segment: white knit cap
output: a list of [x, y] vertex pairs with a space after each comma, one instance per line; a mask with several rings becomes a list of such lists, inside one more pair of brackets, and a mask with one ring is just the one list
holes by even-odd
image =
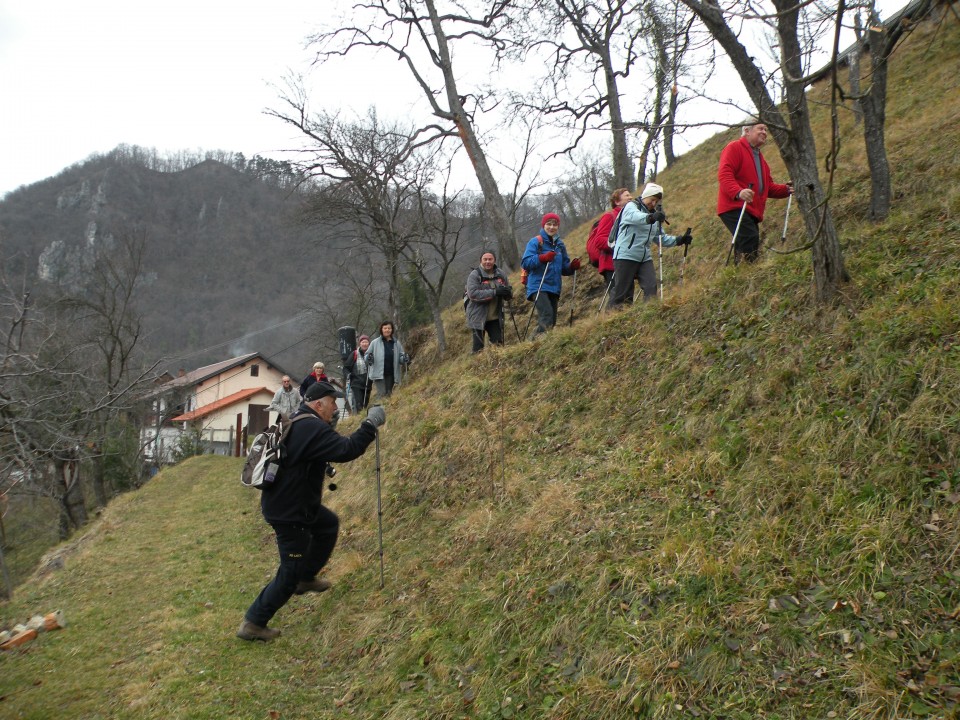
[[663, 196], [664, 192], [662, 186], [654, 183], [648, 183], [644, 189], [641, 195], [641, 199], [646, 199], [646, 198], [658, 195]]

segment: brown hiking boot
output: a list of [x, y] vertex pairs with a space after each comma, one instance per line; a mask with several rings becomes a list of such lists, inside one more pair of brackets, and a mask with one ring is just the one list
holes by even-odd
[[280, 635], [282, 631], [257, 625], [247, 620], [244, 620], [236, 633], [237, 637], [249, 641], [257, 641], [270, 642]]
[[322, 579], [315, 579], [308, 581], [303, 581], [299, 582], [293, 594], [300, 595], [311, 592], [321, 593], [331, 588], [331, 584], [329, 581]]

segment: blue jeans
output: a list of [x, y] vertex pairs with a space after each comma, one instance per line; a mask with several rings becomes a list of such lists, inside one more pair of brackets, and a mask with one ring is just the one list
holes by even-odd
[[335, 513], [325, 507], [321, 506], [317, 519], [309, 526], [282, 524], [273, 525], [280, 558], [280, 564], [275, 577], [261, 592], [246, 612], [245, 619], [264, 628], [272, 618], [293, 595], [299, 582], [313, 580], [329, 559], [337, 541], [339, 522]]

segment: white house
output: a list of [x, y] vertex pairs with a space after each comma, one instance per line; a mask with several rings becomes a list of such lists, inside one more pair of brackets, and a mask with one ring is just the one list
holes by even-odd
[[189, 371], [181, 371], [179, 376], [162, 383], [148, 395], [152, 408], [140, 433], [147, 463], [158, 465], [171, 462], [173, 452], [185, 432], [195, 432], [210, 452], [225, 455], [243, 454], [242, 439], [244, 433], [256, 433], [269, 425], [269, 414], [266, 409], [286, 372], [256, 352]]

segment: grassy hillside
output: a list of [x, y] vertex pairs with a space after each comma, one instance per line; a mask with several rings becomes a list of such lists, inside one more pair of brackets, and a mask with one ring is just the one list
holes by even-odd
[[[844, 138], [834, 203], [853, 283], [835, 307], [812, 306], [809, 254], [766, 254], [757, 267], [722, 268], [727, 239], [714, 213], [716, 155], [728, 136], [715, 138], [660, 177], [674, 225], [694, 225], [695, 242], [682, 289], [677, 282], [679, 252], [666, 255], [667, 300], [596, 319], [599, 282], [589, 271], [578, 285], [573, 327], [565, 325], [572, 304], [563, 296], [560, 327], [541, 340], [470, 356], [461, 307], [448, 310], [450, 355], [441, 364], [420, 353], [411, 383], [391, 398], [381, 446], [386, 582], [379, 590], [374, 452], [343, 468], [329, 503], [342, 516], [342, 537], [329, 571], [335, 589], [321, 596], [296, 598], [274, 620], [285, 634], [273, 645], [242, 643], [232, 637], [244, 610], [275, 567], [275, 549], [250, 492], [239, 487], [236, 460], [204, 456], [162, 473], [140, 491], [113, 502], [92, 530], [61, 550], [60, 566], [27, 583], [0, 612], [4, 624], [63, 607], [70, 625], [0, 659], [0, 716], [29, 718], [654, 718], [954, 718], [960, 695], [957, 618], [960, 613], [960, 441], [960, 149], [959, 32], [955, 19], [938, 33], [922, 29], [898, 55], [891, 82], [888, 140], [897, 201], [889, 222], [865, 225], [868, 181], [861, 143], [849, 118], [843, 120]], [[783, 205], [771, 204], [769, 236], [779, 236]], [[586, 227], [568, 234], [570, 247], [582, 250]], [[786, 247], [802, 244], [797, 221]]]

